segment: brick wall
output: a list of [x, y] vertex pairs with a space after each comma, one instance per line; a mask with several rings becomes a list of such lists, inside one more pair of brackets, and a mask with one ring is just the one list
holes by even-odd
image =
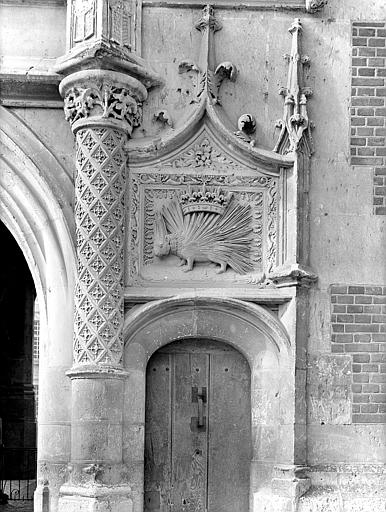
[[377, 215], [386, 215], [386, 166], [381, 168], [375, 168], [374, 173], [374, 185], [373, 196], [374, 213]]
[[375, 167], [373, 180], [374, 188], [374, 215], [386, 215], [386, 64], [386, 22], [354, 22], [352, 26], [352, 88], [351, 111], [351, 165], [363, 165]]
[[332, 330], [332, 353], [352, 355], [352, 423], [386, 423], [386, 286], [362, 286], [332, 285], [331, 292], [332, 314], [331, 318]]

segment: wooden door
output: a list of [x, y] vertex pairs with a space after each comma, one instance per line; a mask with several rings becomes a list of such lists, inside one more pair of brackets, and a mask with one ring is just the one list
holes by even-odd
[[250, 371], [248, 363], [242, 355], [228, 345], [206, 340], [184, 340], [170, 344], [154, 354], [148, 363], [146, 388], [145, 483], [144, 512], [247, 512], [249, 508], [249, 477], [251, 452], [250, 409]]

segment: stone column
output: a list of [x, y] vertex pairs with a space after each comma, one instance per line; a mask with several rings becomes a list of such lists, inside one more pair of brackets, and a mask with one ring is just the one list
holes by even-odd
[[124, 371], [122, 366], [123, 348], [122, 334], [124, 315], [124, 251], [126, 144], [133, 127], [140, 122], [142, 101], [147, 97], [146, 88], [137, 80], [116, 71], [96, 69], [76, 72], [63, 79], [59, 88], [65, 103], [65, 115], [70, 122], [76, 141], [75, 213], [78, 267], [75, 296], [74, 343], [74, 364], [68, 374], [72, 381], [72, 414], [71, 459], [68, 483], [62, 487], [58, 510], [78, 510], [81, 503], [85, 510], [120, 510], [123, 504], [129, 512], [131, 504], [122, 466], [122, 412]]
[[126, 374], [123, 368], [124, 262], [126, 144], [134, 127], [141, 123], [142, 103], [147, 97], [147, 88], [157, 83], [157, 79], [146, 67], [144, 61], [133, 52], [135, 44], [130, 6], [134, 3], [124, 0], [69, 0], [68, 5], [68, 53], [57, 62], [57, 71], [66, 75], [59, 87], [63, 98], [66, 119], [70, 122], [76, 141], [75, 212], [77, 256], [78, 262], [75, 297], [73, 368], [68, 372], [72, 386], [71, 455], [66, 483], [60, 488], [59, 511], [93, 511], [130, 512], [132, 508], [128, 474], [122, 460], [122, 435], [123, 387]]

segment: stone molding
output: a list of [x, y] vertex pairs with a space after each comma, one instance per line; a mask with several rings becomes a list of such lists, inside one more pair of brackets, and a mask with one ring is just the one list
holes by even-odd
[[[212, 0], [211, 5], [212, 5], [218, 8], [237, 9], [273, 11], [305, 11], [313, 14], [319, 12], [327, 2], [327, 0], [286, 0], [282, 1], [272, 0], [246, 0], [241, 4], [234, 3], [229, 0]], [[168, 0], [167, 2], [160, 0], [143, 0], [141, 4], [145, 7], [161, 7], [192, 8], [196, 8], [205, 5], [205, 1], [201, 0]]]
[[[214, 175], [213, 168], [209, 167], [205, 174], [178, 174], [179, 166], [188, 169], [188, 164], [183, 155], [175, 162], [177, 166], [173, 172], [165, 166], [162, 173], [152, 169], [132, 170], [130, 177], [130, 197], [128, 251], [129, 256], [127, 278], [129, 284], [142, 286], [160, 279], [151, 273], [154, 261], [155, 219], [160, 206], [167, 206], [168, 200], [175, 200], [178, 194], [190, 186], [226, 187], [223, 189], [233, 193], [236, 200], [250, 206], [252, 219], [253, 240], [251, 244], [251, 259], [252, 267], [246, 275], [216, 277], [211, 274], [204, 277], [207, 272], [188, 277], [191, 285], [198, 286], [215, 279], [216, 287], [229, 284], [229, 278], [233, 285], [244, 286], [265, 287], [263, 274], [269, 272], [275, 267], [277, 256], [278, 218], [278, 179], [271, 176], [239, 174], [242, 167], [228, 159], [229, 173], [225, 175], [226, 157], [218, 152], [218, 148], [210, 146], [213, 150], [210, 157], [213, 162], [217, 159], [223, 161], [221, 174]], [[169, 284], [180, 287], [188, 284], [184, 273], [179, 270], [169, 279]], [[188, 150], [187, 154], [195, 162], [195, 158]], [[263, 243], [263, 233], [267, 234]], [[190, 171], [195, 171], [193, 165]]]
[[[14, 114], [0, 105], [0, 130], [3, 135], [1, 140], [3, 156], [6, 166], [2, 174], [1, 187], [1, 218], [18, 242], [23, 251], [34, 279], [41, 306], [41, 313], [45, 315], [46, 311], [43, 305], [47, 303], [48, 298], [46, 265], [50, 265], [51, 257], [55, 255], [56, 263], [57, 288], [67, 287], [72, 280], [75, 270], [75, 245], [70, 234], [73, 227], [72, 208], [70, 202], [73, 187], [70, 178], [58, 160], [35, 134]], [[5, 186], [7, 175], [13, 176], [10, 183], [17, 186]], [[64, 197], [64, 201], [59, 205], [58, 197]], [[46, 234], [43, 238], [40, 233]]]
[[58, 91], [58, 87], [60, 80], [59, 75], [30, 75], [10, 73], [0, 74], [0, 101], [1, 105], [9, 107], [18, 107], [63, 108], [63, 102]]
[[[193, 293], [186, 293], [166, 299], [152, 301], [132, 310], [125, 318], [124, 332], [123, 336], [126, 344], [128, 340], [136, 336], [139, 331], [153, 321], [155, 321], [165, 316], [183, 308], [195, 311], [201, 307], [206, 310], [212, 309], [213, 311], [220, 310], [236, 317], [254, 318], [253, 322], [269, 337], [276, 346], [279, 345], [281, 353], [290, 350], [291, 344], [288, 333], [282, 323], [272, 313], [262, 306], [241, 300], [214, 296], [209, 297], [205, 296], [202, 297]], [[191, 329], [190, 336], [194, 337], [198, 335], [199, 326], [195, 321], [190, 328]], [[152, 351], [146, 355], [150, 358]]]
[[127, 378], [127, 372], [121, 369], [114, 366], [107, 366], [101, 367], [101, 365], [95, 364], [90, 365], [84, 365], [73, 368], [65, 373], [69, 378], [74, 379], [104, 379], [102, 380], [111, 379], [123, 379]]

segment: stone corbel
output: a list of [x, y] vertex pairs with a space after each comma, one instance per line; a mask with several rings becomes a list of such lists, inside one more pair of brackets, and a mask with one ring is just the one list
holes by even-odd
[[293, 286], [301, 286], [307, 288], [311, 286], [317, 281], [318, 277], [312, 270], [305, 266], [298, 264], [289, 264], [281, 266], [275, 268], [273, 272], [269, 275], [269, 279], [279, 288]]

